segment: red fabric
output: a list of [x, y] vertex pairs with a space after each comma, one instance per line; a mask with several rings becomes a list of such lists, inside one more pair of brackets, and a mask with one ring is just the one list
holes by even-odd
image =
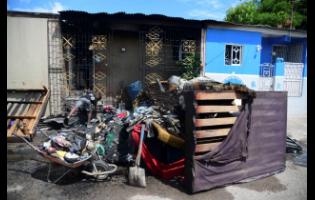
[[118, 118], [122, 119], [127, 117], [128, 115], [128, 113], [127, 112], [123, 112], [121, 113], [116, 115]]
[[[183, 175], [184, 167], [184, 163], [185, 159], [184, 158], [170, 164], [165, 164], [158, 161], [150, 152], [144, 142], [142, 148], [141, 156], [150, 172], [154, 175], [167, 180], [173, 178], [173, 177]], [[132, 138], [136, 145], [138, 145], [140, 140], [140, 138], [141, 124], [134, 126], [134, 128], [132, 134]]]

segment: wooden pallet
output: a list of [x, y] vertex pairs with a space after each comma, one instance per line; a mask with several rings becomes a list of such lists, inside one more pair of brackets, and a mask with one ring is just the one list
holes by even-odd
[[20, 136], [25, 137], [31, 140], [35, 133], [36, 127], [42, 115], [46, 109], [50, 92], [45, 86], [44, 89], [11, 89], [7, 90], [7, 142], [15, 141], [13, 134], [14, 133]]
[[193, 135], [195, 139], [195, 155], [203, 154], [211, 151], [221, 144], [228, 135], [230, 130], [234, 124], [237, 118], [237, 116], [231, 114], [230, 112], [239, 113], [242, 106], [237, 106], [232, 104], [233, 100], [237, 99], [241, 99], [242, 97], [234, 91], [211, 92], [205, 91], [194, 91], [194, 118], [193, 122], [194, 126]]

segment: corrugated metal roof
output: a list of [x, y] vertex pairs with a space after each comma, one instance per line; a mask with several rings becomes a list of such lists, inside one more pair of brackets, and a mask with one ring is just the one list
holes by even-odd
[[[289, 32], [302, 34], [306, 36], [306, 30], [292, 30], [272, 27], [267, 25], [255, 25], [245, 24], [233, 23], [224, 21], [212, 20], [208, 19], [206, 20], [188, 19], [180, 17], [174, 17], [158, 14], [129, 13], [122, 12], [110, 13], [103, 12], [101, 13], [90, 13], [83, 11], [68, 10], [66, 11], [61, 11], [60, 14], [64, 16], [83, 17], [88, 17], [92, 19], [96, 19], [101, 18], [109, 20], [111, 19], [138, 20], [144, 20], [142, 19], [161, 21], [171, 21], [173, 22], [200, 25], [200, 27], [205, 26], [203, 27], [214, 25], [220, 25], [228, 27], [233, 27], [250, 28], [255, 29], [259, 31], [269, 30], [283, 32]], [[38, 17], [55, 18], [61, 15], [58, 14], [48, 13], [25, 12], [14, 11], [8, 11], [7, 14], [9, 16], [21, 16]]]
[[7, 11], [7, 16], [25, 17], [42, 18], [59, 18], [59, 14], [51, 13], [34, 12], [15, 11]]

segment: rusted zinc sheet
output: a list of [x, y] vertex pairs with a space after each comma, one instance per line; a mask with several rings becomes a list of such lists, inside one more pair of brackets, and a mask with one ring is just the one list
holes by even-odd
[[37, 125], [42, 115], [45, 111], [48, 102], [50, 91], [45, 87], [42, 89], [8, 89], [7, 92], [7, 141], [10, 142], [16, 141], [16, 138], [12, 134], [16, 134], [23, 137], [30, 139], [34, 136]]
[[211, 150], [202, 154], [196, 154], [198, 145], [196, 142], [202, 133], [203, 135], [207, 133], [212, 134], [213, 131], [200, 130], [195, 126], [196, 110], [196, 97], [194, 92], [188, 92], [185, 94], [186, 114], [186, 124], [185, 173], [185, 186], [188, 193], [193, 193], [238, 182], [250, 181], [284, 171], [285, 169], [285, 159], [287, 119], [287, 92], [257, 92], [255, 97], [251, 103], [246, 101], [241, 111], [234, 124], [223, 141], [218, 144], [216, 142], [207, 144], [213, 146]]

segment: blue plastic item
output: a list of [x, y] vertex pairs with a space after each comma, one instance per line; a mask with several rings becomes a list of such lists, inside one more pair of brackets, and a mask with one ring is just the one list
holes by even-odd
[[132, 83], [127, 87], [128, 94], [133, 102], [134, 99], [135, 101], [135, 99], [142, 90], [142, 82], [140, 81], [136, 81]]

